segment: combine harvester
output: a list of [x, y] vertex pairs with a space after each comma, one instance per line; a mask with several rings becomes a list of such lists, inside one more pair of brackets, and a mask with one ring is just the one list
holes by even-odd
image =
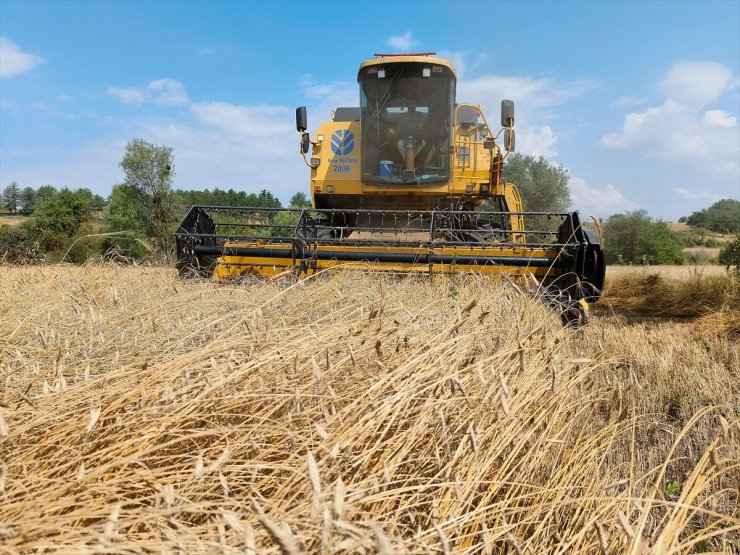
[[[604, 251], [597, 234], [581, 225], [578, 213], [523, 213], [522, 201], [514, 185], [503, 181], [504, 158], [515, 149], [514, 104], [509, 99], [501, 102], [501, 130], [494, 134], [479, 106], [455, 103], [456, 73], [451, 62], [427, 54], [377, 55], [359, 67], [360, 107], [336, 108], [331, 121], [322, 123], [312, 138], [308, 135], [306, 107], [295, 110], [301, 153], [310, 170], [311, 209], [270, 209], [255, 207], [192, 206], [175, 234], [179, 275], [198, 275], [224, 279], [250, 274], [270, 277], [292, 273], [300, 275], [337, 267], [435, 275], [468, 272], [490, 275], [503, 275], [536, 288], [543, 298], [561, 311], [565, 324], [576, 325], [586, 320], [588, 304], [599, 299], [605, 275]], [[480, 211], [484, 204], [496, 211]], [[503, 132], [503, 150], [497, 140]]]

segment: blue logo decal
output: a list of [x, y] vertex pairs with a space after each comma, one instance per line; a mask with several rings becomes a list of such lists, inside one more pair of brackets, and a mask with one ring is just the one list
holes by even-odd
[[350, 131], [344, 130], [339, 130], [332, 135], [331, 142], [331, 147], [333, 154], [341, 156], [348, 155], [353, 151], [355, 144], [355, 140], [354, 136]]

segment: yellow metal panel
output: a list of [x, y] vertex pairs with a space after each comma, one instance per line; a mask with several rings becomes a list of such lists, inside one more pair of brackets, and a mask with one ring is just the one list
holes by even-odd
[[[448, 247], [429, 249], [425, 247], [384, 247], [380, 245], [360, 246], [327, 245], [318, 247], [317, 250], [328, 250], [336, 252], [362, 252], [406, 254], [417, 255], [421, 259], [431, 253], [441, 255], [466, 257], [474, 256], [527, 257], [539, 258], [546, 257], [554, 259], [557, 255], [557, 249], [531, 249], [524, 247]], [[277, 257], [273, 258], [259, 257], [224, 256], [219, 258], [214, 273], [214, 279], [224, 279], [235, 278], [241, 275], [258, 275], [266, 277], [272, 277], [292, 271], [294, 267], [292, 258]], [[508, 275], [516, 279], [525, 279], [530, 276], [542, 279], [552, 272], [552, 268], [498, 265], [451, 264], [435, 263], [431, 265], [431, 271], [436, 274], [473, 272], [488, 275]], [[375, 271], [385, 271], [411, 273], [424, 273], [430, 271], [430, 264], [421, 261], [417, 263], [375, 262], [361, 262], [330, 260], [315, 260], [313, 264], [316, 270], [333, 269], [371, 269]], [[285, 249], [284, 245], [265, 245], [260, 243], [242, 244], [228, 244], [227, 247], [257, 247], [269, 249]]]
[[[326, 122], [321, 124], [314, 136], [314, 144], [311, 157], [320, 159], [319, 166], [311, 171], [312, 182], [322, 186], [322, 192], [326, 192], [327, 186], [332, 185], [336, 194], [357, 194], [361, 192], [361, 126], [359, 122]], [[324, 139], [319, 141], [320, 135]]]

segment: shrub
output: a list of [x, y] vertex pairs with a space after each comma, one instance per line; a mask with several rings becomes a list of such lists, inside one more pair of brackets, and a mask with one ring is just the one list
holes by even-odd
[[734, 267], [734, 271], [740, 272], [740, 234], [734, 240], [730, 242], [720, 251], [719, 258], [719, 262], [727, 267], [728, 271]]
[[17, 263], [29, 263], [38, 261], [42, 258], [38, 241], [32, 228], [26, 224], [12, 227], [7, 225], [0, 226], [0, 260]]

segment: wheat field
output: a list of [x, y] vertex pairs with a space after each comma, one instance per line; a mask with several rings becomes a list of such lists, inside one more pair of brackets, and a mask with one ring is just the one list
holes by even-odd
[[512, 284], [473, 276], [429, 279], [348, 272], [301, 281], [249, 281], [227, 284], [179, 280], [171, 268], [92, 266], [0, 267], [0, 369], [4, 381], [0, 403], [0, 553], [637, 553], [740, 552], [740, 353], [737, 336], [702, 320], [626, 320], [615, 308], [595, 314], [589, 327], [578, 330], [561, 328], [558, 316]]

